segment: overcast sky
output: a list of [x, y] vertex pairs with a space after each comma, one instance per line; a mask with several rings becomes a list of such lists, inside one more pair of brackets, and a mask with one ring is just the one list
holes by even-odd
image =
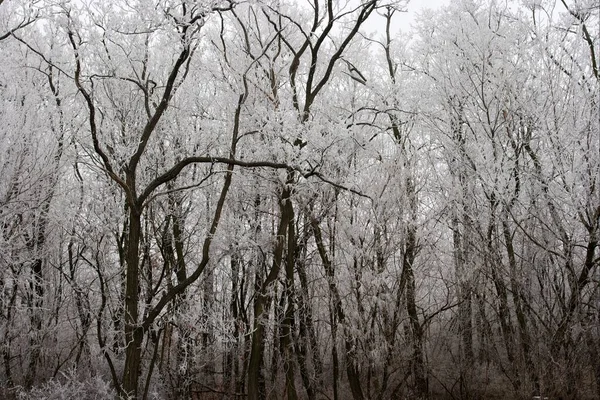
[[[407, 32], [414, 19], [416, 14], [423, 9], [426, 8], [436, 9], [443, 5], [449, 4], [451, 0], [411, 0], [407, 7], [407, 12], [399, 13], [394, 16], [394, 24], [392, 28], [392, 33], [396, 33], [401, 30]], [[377, 17], [373, 18], [367, 25], [367, 31], [375, 31], [384, 32], [385, 27], [383, 18]]]
[[422, 9], [427, 8], [435, 9], [443, 5], [449, 4], [450, 0], [411, 0], [406, 8], [408, 8], [407, 12], [400, 15], [396, 17], [398, 21], [397, 24], [399, 29], [405, 30], [405, 31], [409, 29], [415, 15]]

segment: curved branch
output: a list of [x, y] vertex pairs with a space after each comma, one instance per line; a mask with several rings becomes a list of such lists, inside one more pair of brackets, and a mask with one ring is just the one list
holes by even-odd
[[[318, 48], [320, 43], [317, 43], [313, 52], [313, 61], [311, 65], [307, 82], [306, 96], [304, 109], [303, 118], [307, 119], [313, 101], [329, 80], [333, 71], [333, 69], [336, 63], [341, 57], [346, 48], [350, 43], [362, 25], [377, 6], [377, 0], [372, 0], [367, 3], [363, 4], [362, 8], [352, 29], [340, 46], [330, 59], [325, 72], [323, 76], [313, 89], [312, 84], [316, 68], [316, 61]], [[328, 29], [326, 28], [323, 34], [324, 35], [328, 33]]]
[[599, 70], [596, 58], [595, 45], [594, 47], [593, 39], [590, 34], [588, 30], [583, 16], [578, 12], [570, 8], [567, 4], [565, 0], [560, 0], [563, 5], [572, 16], [578, 20], [582, 27], [582, 34], [585, 41], [588, 46], [590, 51], [590, 55], [592, 70], [594, 77], [598, 80], [600, 80]]
[[[15, 28], [11, 29], [7, 32], [4, 34], [0, 35], [0, 41], [7, 39], [10, 36], [14, 36], [14, 33], [19, 30], [22, 29], [35, 22], [37, 17], [33, 17], [35, 18], [25, 19], [18, 24]], [[1, 0], [0, 4], [2, 4]]]
[[168, 106], [173, 93], [176, 88], [175, 83], [180, 70], [190, 56], [190, 51], [189, 46], [185, 46], [183, 50], [180, 54], [168, 77], [167, 83], [160, 102], [154, 113], [144, 128], [137, 150], [133, 155], [130, 160], [128, 168], [130, 173], [133, 173], [137, 167], [139, 161], [147, 146], [149, 140], [157, 125]]
[[76, 43], [75, 44], [74, 32], [69, 29], [68, 34], [69, 40], [74, 51], [75, 61], [75, 72], [74, 79], [77, 89], [84, 97], [88, 110], [90, 131], [95, 152], [101, 157], [104, 167], [108, 174], [118, 185], [122, 187], [132, 205], [133, 204], [134, 198], [132, 191], [126, 183], [115, 173], [108, 157], [101, 147], [98, 138], [98, 132], [96, 122], [96, 109], [91, 96], [83, 86], [81, 82], [81, 65], [78, 47]]
[[299, 172], [303, 178], [307, 179], [314, 176], [323, 182], [345, 191], [352, 193], [365, 198], [372, 199], [371, 197], [354, 189], [342, 185], [334, 182], [325, 177], [320, 173], [313, 170], [307, 171], [299, 167], [284, 163], [268, 161], [245, 161], [224, 157], [199, 156], [197, 157], [188, 157], [180, 161], [167, 171], [152, 180], [138, 198], [138, 205], [141, 207], [157, 188], [169, 181], [175, 179], [184, 168], [193, 164], [214, 164], [216, 163], [247, 168], [261, 168], [263, 167], [275, 169], [282, 169]]
[[150, 196], [155, 189], [169, 181], [175, 179], [184, 168], [192, 164], [210, 163], [212, 164], [217, 163], [250, 168], [257, 168], [264, 167], [276, 169], [297, 170], [299, 168], [295, 168], [287, 164], [267, 161], [243, 161], [225, 157], [218, 157], [203, 156], [199, 157], [188, 157], [180, 161], [170, 169], [154, 179], [153, 181], [149, 183], [138, 199], [140, 206]]

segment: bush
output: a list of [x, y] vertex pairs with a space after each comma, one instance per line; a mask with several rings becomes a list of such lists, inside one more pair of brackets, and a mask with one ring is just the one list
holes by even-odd
[[110, 383], [105, 381], [99, 376], [82, 381], [78, 380], [75, 372], [72, 371], [62, 375], [60, 379], [52, 379], [39, 387], [34, 388], [29, 391], [20, 391], [17, 398], [20, 400], [97, 400], [114, 399], [117, 397], [115, 392]]

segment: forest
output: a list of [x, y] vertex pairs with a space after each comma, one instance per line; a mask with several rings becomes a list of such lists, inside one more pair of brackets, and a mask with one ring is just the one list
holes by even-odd
[[397, 18], [412, 6], [407, 0], [0, 0], [0, 399], [248, 399], [331, 400], [446, 399], [598, 399], [600, 395], [600, 7], [598, 0], [459, 0], [418, 14], [411, 26], [398, 26]]

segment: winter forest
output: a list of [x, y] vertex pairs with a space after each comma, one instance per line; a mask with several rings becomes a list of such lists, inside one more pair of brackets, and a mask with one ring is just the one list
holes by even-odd
[[457, 0], [417, 15], [412, 26], [397, 27], [397, 18], [412, 5], [406, 0], [0, 0], [0, 399], [306, 399], [310, 400], [461, 399], [600, 399], [600, 3], [596, 0]]

